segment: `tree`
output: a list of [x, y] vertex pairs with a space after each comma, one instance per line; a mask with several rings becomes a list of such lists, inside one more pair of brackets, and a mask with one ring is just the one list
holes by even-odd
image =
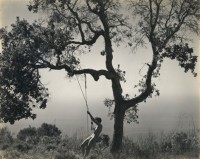
[[28, 128], [25, 128], [19, 131], [19, 133], [17, 135], [17, 139], [21, 140], [22, 141], [30, 142], [36, 144], [38, 141], [37, 133], [37, 129], [34, 127], [29, 126]]
[[19, 131], [19, 133], [17, 135], [17, 139], [22, 140], [20, 141], [32, 142], [34, 144], [38, 143], [38, 142], [43, 139], [42, 138], [46, 136], [47, 137], [62, 137], [60, 136], [62, 132], [61, 131], [61, 130], [56, 127], [56, 125], [49, 124], [45, 123], [44, 123], [38, 128], [33, 127], [29, 126], [28, 128], [25, 128]]
[[[186, 72], [191, 71], [196, 76], [194, 71], [197, 58], [193, 53], [193, 49], [186, 43], [191, 41], [184, 35], [187, 33], [198, 34], [199, 29], [198, 25], [199, 15], [199, 1], [191, 0], [139, 0], [128, 1], [129, 11], [133, 11], [133, 17], [126, 17], [125, 4], [118, 0], [87, 0], [83, 1], [73, 0], [32, 0], [28, 6], [29, 10], [35, 13], [45, 11], [49, 17], [42, 22], [40, 21], [30, 24], [25, 20], [20, 20], [18, 17], [10, 32], [3, 28], [1, 30], [1, 36], [3, 49], [0, 60], [1, 66], [0, 87], [1, 85], [0, 100], [1, 104], [0, 111], [0, 117], [2, 121], [13, 123], [17, 120], [30, 117], [34, 119], [36, 116], [32, 111], [33, 107], [45, 108], [48, 96], [48, 91], [40, 81], [40, 69], [47, 68], [54, 70], [64, 70], [68, 73], [68, 77], [71, 78], [75, 75], [87, 74], [92, 76], [96, 82], [102, 76], [111, 81], [113, 94], [114, 99], [107, 99], [104, 101], [106, 106], [110, 107], [114, 105], [114, 110], [113, 114], [114, 120], [114, 131], [111, 152], [116, 154], [121, 149], [122, 143], [124, 118], [129, 122], [137, 122], [137, 117], [138, 104], [145, 101], [148, 97], [152, 97], [154, 91], [158, 96], [160, 91], [156, 89], [153, 79], [161, 75], [159, 73], [163, 60], [167, 58], [173, 59], [178, 61], [180, 66], [184, 68]], [[116, 68], [113, 66], [114, 44], [119, 45], [123, 42], [131, 47], [143, 45], [145, 42], [149, 42], [151, 46], [153, 55], [152, 62], [146, 64], [148, 68], [146, 73], [139, 83], [135, 86], [139, 93], [133, 97], [123, 92], [121, 82], [125, 82], [125, 71], [121, 70], [120, 65]], [[102, 48], [101, 55], [105, 57], [105, 69], [97, 70], [90, 68], [82, 68], [81, 63], [80, 56], [90, 52], [93, 45], [98, 42], [101, 37], [103, 40], [104, 48]], [[132, 21], [136, 22], [133, 25]]]
[[55, 125], [44, 123], [38, 128], [37, 132], [39, 137], [45, 137], [43, 136], [52, 137], [60, 137], [61, 133], [62, 133], [60, 129], [58, 129]]
[[10, 131], [9, 131], [7, 127], [3, 127], [5, 128], [1, 128], [0, 131], [0, 145], [7, 144], [12, 144], [13, 142], [13, 138]]

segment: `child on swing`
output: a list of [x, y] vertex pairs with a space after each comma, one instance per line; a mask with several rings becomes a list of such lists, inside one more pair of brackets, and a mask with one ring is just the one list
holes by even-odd
[[94, 118], [88, 110], [87, 112], [90, 117], [92, 122], [93, 122], [97, 125], [94, 130], [94, 133], [92, 134], [88, 137], [82, 142], [81, 147], [84, 158], [86, 158], [90, 151], [93, 146], [94, 148], [96, 141], [97, 141], [102, 130], [101, 118], [97, 117]]

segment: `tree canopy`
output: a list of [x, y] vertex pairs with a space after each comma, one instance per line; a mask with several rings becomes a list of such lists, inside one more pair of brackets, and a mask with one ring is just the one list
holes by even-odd
[[[191, 71], [194, 76], [196, 76], [195, 69], [197, 58], [192, 47], [190, 45], [191, 39], [189, 35], [199, 35], [199, 25], [198, 21], [200, 20], [199, 7], [200, 3], [199, 0], [130, 0], [125, 3], [121, 0], [31, 0], [28, 6], [29, 11], [36, 13], [40, 12], [47, 15], [43, 19], [29, 23], [25, 20], [17, 17], [16, 22], [11, 25], [11, 29], [2, 28], [0, 31], [0, 37], [2, 41], [2, 52], [0, 58], [0, 85], [1, 89], [0, 94], [0, 119], [4, 122], [9, 122], [12, 124], [17, 120], [24, 118], [30, 118], [34, 119], [37, 116], [32, 111], [34, 107], [38, 107], [42, 109], [46, 107], [48, 96], [48, 90], [41, 82], [40, 69], [47, 68], [51, 70], [65, 70], [70, 78], [76, 75], [87, 74], [92, 76], [95, 81], [99, 80], [100, 76], [104, 76], [106, 79], [111, 81], [113, 94], [113, 99], [107, 99], [103, 102], [109, 107], [115, 105], [113, 115], [115, 119], [114, 130], [114, 146], [117, 151], [121, 144], [123, 133], [123, 125], [124, 117], [129, 122], [137, 122], [137, 107], [139, 103], [146, 101], [147, 98], [152, 97], [153, 93], [161, 94], [152, 80], [160, 75], [160, 69], [164, 60], [167, 58], [178, 61], [180, 66], [186, 72]], [[152, 57], [152, 61], [145, 64], [148, 68], [144, 76], [134, 88], [138, 90], [139, 94], [132, 96], [123, 92], [121, 82], [126, 82], [126, 71], [122, 70], [119, 64], [117, 68], [113, 65], [114, 47], [119, 45], [123, 45], [135, 48], [145, 45], [145, 43], [149, 43], [151, 47]], [[93, 45], [97, 43], [101, 37], [103, 45], [100, 54], [105, 57], [105, 69], [97, 70], [93, 68], [82, 68], [80, 55], [84, 55], [90, 52]], [[127, 15], [127, 10], [133, 14]]]

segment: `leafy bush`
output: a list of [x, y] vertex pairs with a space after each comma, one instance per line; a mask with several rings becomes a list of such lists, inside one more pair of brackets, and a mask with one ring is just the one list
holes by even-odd
[[172, 143], [173, 151], [175, 151], [177, 153], [183, 152], [189, 150], [191, 146], [191, 140], [189, 139], [187, 134], [183, 132], [179, 132], [181, 133], [175, 133], [173, 137], [172, 138]]
[[199, 154], [199, 148], [200, 148], [199, 144], [199, 140], [198, 136], [199, 137], [197, 133], [199, 132], [195, 131], [191, 132], [193, 133], [179, 132], [175, 133], [172, 137], [172, 149], [173, 153], [178, 154], [184, 154], [188, 153]]
[[36, 144], [38, 141], [37, 133], [37, 129], [34, 127], [29, 126], [28, 128], [25, 128], [19, 131], [19, 133], [17, 135], [17, 139], [22, 140], [20, 141], [25, 141], [30, 142], [34, 144]]
[[47, 136], [50, 137], [59, 137], [61, 134], [62, 133], [60, 129], [56, 127], [56, 125], [49, 124], [45, 123], [44, 123], [38, 128], [37, 132], [40, 138], [41, 137]]
[[5, 144], [9, 145], [13, 143], [13, 138], [10, 131], [9, 131], [7, 127], [3, 127], [5, 128], [0, 129], [0, 145], [5, 145]]
[[27, 152], [31, 149], [33, 148], [30, 144], [23, 142], [19, 143], [18, 142], [15, 146], [14, 144], [15, 149], [20, 152]]
[[172, 151], [172, 145], [171, 141], [164, 141], [166, 142], [162, 142], [161, 145], [161, 150], [163, 153], [167, 153]]
[[5, 150], [9, 148], [10, 145], [6, 144], [4, 144], [1, 146], [1, 150]]
[[[50, 158], [59, 159], [79, 159], [81, 155], [80, 143], [83, 141], [82, 135], [76, 132], [73, 136], [67, 136], [61, 137], [61, 133], [49, 133], [55, 135], [43, 136], [45, 133], [38, 135], [38, 129], [33, 127], [29, 127], [21, 130], [20, 131], [17, 136], [17, 139], [13, 139], [9, 130], [6, 128], [0, 131], [1, 139], [0, 137], [1, 144], [1, 148], [5, 152], [4, 158], [9, 159], [17, 158], [26, 159], [46, 159]], [[189, 159], [198, 158], [200, 151], [199, 133], [196, 129], [185, 132], [175, 132], [167, 134], [161, 134], [160, 138], [159, 136], [150, 132], [147, 136], [143, 137], [138, 137], [138, 141], [134, 141], [128, 137], [124, 137], [123, 142], [123, 149], [121, 153], [117, 158], [122, 159], [131, 159], [135, 158], [140, 159], [159, 159], [164, 158], [168, 159], [175, 158], [184, 158]], [[96, 144], [95, 148], [92, 149], [88, 157], [90, 159], [108, 159], [113, 158], [110, 153], [110, 139], [108, 135], [102, 134], [99, 141]], [[31, 137], [36, 135], [38, 139], [37, 145], [30, 141]], [[61, 130], [56, 130], [56, 125], [46, 126], [51, 129], [52, 128], [58, 132]], [[43, 133], [48, 129], [43, 129]], [[7, 141], [3, 143], [2, 141]], [[40, 127], [44, 128], [45, 126]]]

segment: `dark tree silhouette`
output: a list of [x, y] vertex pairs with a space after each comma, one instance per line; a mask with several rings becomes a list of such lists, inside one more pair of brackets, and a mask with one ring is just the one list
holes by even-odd
[[61, 137], [61, 133], [62, 133], [60, 129], [55, 125], [44, 123], [38, 128], [33, 127], [29, 126], [28, 128], [21, 129], [17, 135], [17, 139], [21, 140], [22, 141], [30, 142], [34, 144], [36, 144], [40, 141], [41, 141], [43, 137], [56, 137], [54, 138], [59, 137], [57, 138]]
[[50, 124], [44, 123], [38, 128], [37, 132], [38, 134], [38, 136], [43, 137], [45, 136], [50, 137], [60, 137], [61, 133], [62, 133], [60, 129], [56, 127], [58, 126]]
[[[137, 122], [137, 109], [138, 104], [144, 101], [149, 97], [152, 97], [153, 91], [159, 96], [159, 90], [157, 90], [152, 80], [160, 75], [159, 71], [162, 63], [165, 58], [173, 59], [178, 61], [180, 66], [184, 68], [185, 72], [191, 71], [196, 76], [194, 71], [197, 58], [193, 53], [193, 49], [189, 45], [190, 40], [185, 33], [195, 34], [199, 33], [198, 21], [200, 17], [199, 14], [199, 0], [134, 0], [125, 2], [118, 0], [32, 0], [28, 6], [29, 11], [36, 13], [45, 11], [47, 15], [43, 21], [36, 21], [30, 25], [26, 20], [17, 19], [9, 32], [4, 28], [1, 29], [0, 34], [2, 41], [3, 50], [0, 58], [0, 84], [1, 88], [0, 95], [0, 119], [4, 122], [9, 122], [12, 124], [17, 120], [31, 117], [33, 120], [36, 116], [32, 111], [33, 107], [38, 107], [42, 109], [46, 107], [48, 96], [48, 91], [40, 81], [40, 69], [47, 68], [54, 70], [65, 70], [70, 78], [76, 75], [86, 74], [91, 75], [96, 82], [102, 76], [111, 81], [113, 94], [114, 99], [105, 99], [105, 105], [109, 107], [114, 105], [114, 110], [113, 114], [114, 120], [114, 131], [111, 152], [116, 154], [121, 149], [123, 133], [123, 123], [125, 118], [129, 122]], [[126, 72], [120, 69], [120, 65], [116, 68], [113, 66], [114, 44], [122, 44], [122, 42], [132, 47], [138, 47], [146, 42], [150, 43], [152, 50], [152, 62], [147, 64], [148, 70], [135, 89], [139, 89], [139, 94], [132, 97], [122, 92], [121, 82], [125, 82], [125, 76]], [[80, 62], [80, 56], [90, 52], [90, 48], [101, 38], [103, 39], [104, 48], [100, 54], [105, 57], [105, 69], [97, 70], [90, 68], [82, 68]], [[126, 17], [127, 9], [128, 5], [129, 11], [133, 13], [133, 16]]]
[[5, 128], [1, 128], [0, 131], [0, 143], [1, 147], [2, 145], [11, 144], [13, 143], [13, 138], [11, 133], [8, 129], [7, 127], [3, 127]]
[[38, 141], [37, 133], [37, 129], [34, 127], [29, 126], [28, 128], [21, 129], [17, 135], [17, 139], [19, 140], [28, 142], [36, 144], [39, 140]]

